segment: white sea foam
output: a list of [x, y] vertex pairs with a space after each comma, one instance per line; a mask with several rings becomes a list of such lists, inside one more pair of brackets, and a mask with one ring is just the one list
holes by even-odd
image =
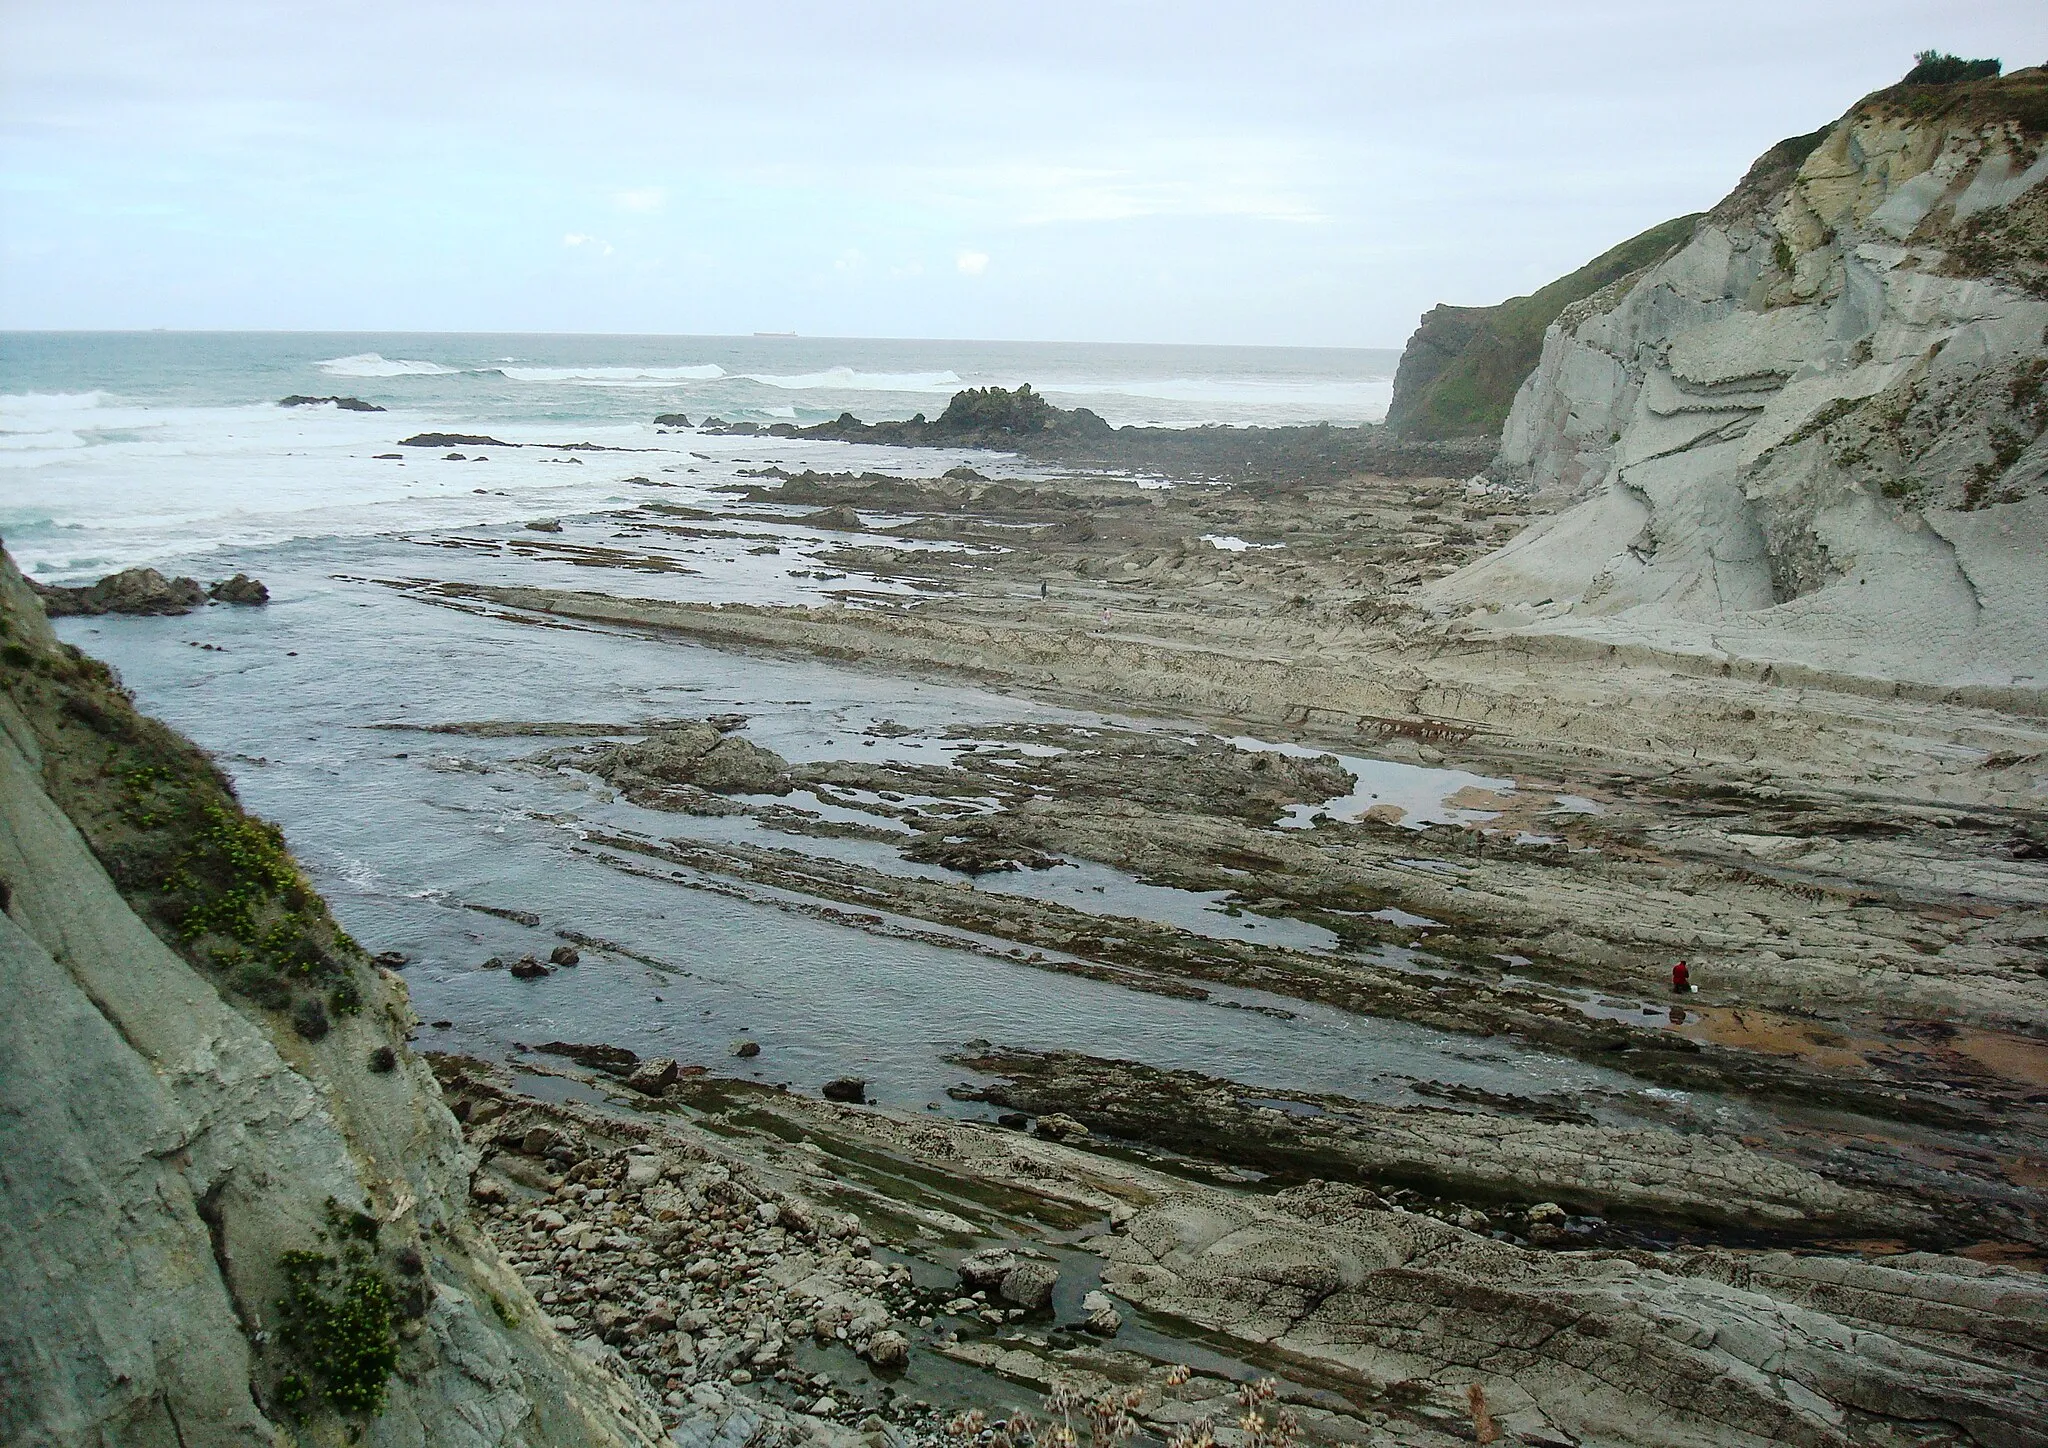
[[849, 367], [840, 366], [813, 373], [789, 375], [761, 374], [745, 374], [747, 380], [787, 390], [831, 390], [898, 392], [949, 392], [961, 385], [961, 378], [952, 371], [916, 373], [884, 373], [862, 372]]
[[320, 361], [321, 370], [331, 376], [357, 378], [386, 378], [404, 376], [453, 375], [461, 370], [426, 361], [403, 359], [387, 359], [374, 352]]
[[1391, 398], [1392, 374], [1351, 379], [1282, 379], [1250, 377], [1178, 378], [1138, 378], [1107, 380], [1045, 381], [1036, 388], [1049, 398], [1119, 396], [1195, 404], [1312, 408], [1319, 407], [1373, 415], [1383, 414]]
[[57, 412], [75, 412], [98, 407], [102, 404], [105, 394], [99, 391], [80, 393], [40, 393], [0, 394], [0, 428], [8, 427], [11, 419], [36, 416]]
[[510, 380], [533, 383], [564, 383], [597, 386], [645, 387], [666, 386], [684, 382], [714, 380], [727, 376], [724, 369], [714, 364], [675, 367], [501, 367], [496, 369]]
[[18, 455], [9, 461], [18, 465], [22, 456], [78, 448], [87, 445], [76, 429], [87, 424], [90, 414], [101, 405], [103, 394], [96, 391], [87, 393], [15, 394], [0, 395], [0, 450]]

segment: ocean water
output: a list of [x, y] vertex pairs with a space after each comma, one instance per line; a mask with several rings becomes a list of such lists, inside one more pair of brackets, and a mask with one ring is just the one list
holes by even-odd
[[[877, 467], [877, 450], [657, 431], [656, 415], [807, 424], [851, 412], [868, 421], [937, 414], [961, 386], [1033, 384], [1063, 406], [1090, 406], [1117, 425], [1356, 423], [1384, 415], [1397, 353], [1373, 350], [1079, 345], [888, 340], [450, 334], [184, 333], [0, 333], [0, 534], [26, 570], [53, 579], [296, 539], [487, 522], [602, 506], [626, 479], [679, 463], [677, 482], [719, 483], [766, 458], [820, 468]], [[426, 466], [441, 457], [378, 458], [422, 430], [487, 435], [512, 443], [588, 443], [640, 452], [570, 454], [471, 449], [460, 468]], [[388, 409], [378, 414], [276, 405], [287, 394], [355, 396]], [[960, 459], [923, 451], [889, 460], [894, 472], [938, 471]]]

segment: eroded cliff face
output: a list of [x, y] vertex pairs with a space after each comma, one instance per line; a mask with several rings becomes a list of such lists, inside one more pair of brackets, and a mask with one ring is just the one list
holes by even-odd
[[1792, 663], [1844, 674], [2007, 690], [2011, 701], [2033, 708], [2048, 677], [2048, 458], [2048, 73], [2035, 68], [1994, 81], [1880, 91], [1826, 131], [1775, 147], [1675, 255], [1568, 308], [1547, 331], [1540, 364], [1519, 390], [1492, 475], [1533, 489], [1562, 511], [1429, 590], [1428, 602], [1486, 629], [1561, 634]]
[[[186, 904], [190, 931], [157, 933], [130, 901], [155, 900], [146, 847], [168, 779], [182, 778], [218, 828], [252, 829], [202, 755], [170, 731], [136, 714], [106, 669], [58, 643], [12, 562], [0, 554], [0, 985], [0, 1367], [0, 1439], [12, 1444], [335, 1442], [501, 1444], [641, 1445], [660, 1427], [620, 1383], [572, 1353], [468, 1219], [466, 1190], [473, 1162], [427, 1068], [403, 1044], [411, 1019], [403, 985], [360, 958], [313, 896], [290, 901], [292, 931], [263, 938], [313, 954], [279, 981], [217, 968], [238, 949]], [[345, 1413], [322, 1387], [321, 1367], [285, 1350], [278, 1307], [293, 1283], [287, 1253], [305, 1252], [344, 1261], [348, 1242], [390, 1296], [397, 1359], [379, 1413]], [[311, 1400], [292, 1412], [292, 1375], [311, 1385]], [[308, 1000], [343, 1003], [314, 1028]]]

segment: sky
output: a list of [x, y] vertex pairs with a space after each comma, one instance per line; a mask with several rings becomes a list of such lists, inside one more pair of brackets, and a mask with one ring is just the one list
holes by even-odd
[[0, 327], [524, 331], [923, 337], [1398, 347], [1435, 302], [1483, 304], [1532, 290], [1645, 227], [1713, 204], [1771, 142], [1825, 124], [1931, 47], [2023, 65], [2048, 62], [2048, 5], [2038, 0], [1713, 0], [1514, 0], [1510, 3], [1127, 0], [923, 3], [919, 0], [617, 0], [284, 4], [255, 0], [0, 0]]

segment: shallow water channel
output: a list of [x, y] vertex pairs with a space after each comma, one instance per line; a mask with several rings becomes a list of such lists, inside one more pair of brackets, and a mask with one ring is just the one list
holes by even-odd
[[[462, 558], [397, 540], [290, 544], [232, 560], [269, 580], [276, 601], [264, 610], [213, 608], [182, 618], [66, 619], [62, 634], [117, 667], [142, 704], [216, 752], [251, 809], [279, 822], [344, 925], [371, 951], [401, 949], [414, 959], [405, 974], [422, 1018], [421, 1046], [505, 1057], [544, 1040], [607, 1042], [807, 1089], [840, 1074], [864, 1076], [884, 1103], [980, 1113], [942, 1094], [968, 1075], [942, 1058], [971, 1039], [1042, 1049], [1069, 1049], [1230, 1077], [1254, 1087], [1327, 1091], [1380, 1101], [1414, 1100], [1405, 1083], [1418, 1077], [1525, 1095], [1604, 1088], [1626, 1093], [1626, 1078], [1543, 1052], [1224, 989], [1204, 1003], [1139, 991], [920, 940], [891, 938], [778, 906], [773, 893], [635, 857], [631, 872], [607, 863], [586, 832], [726, 840], [844, 858], [901, 873], [959, 880], [873, 841], [817, 840], [769, 831], [750, 820], [665, 815], [613, 800], [584, 776], [522, 762], [560, 740], [431, 734], [405, 725], [484, 720], [632, 721], [747, 713], [748, 737], [791, 758], [943, 758], [938, 731], [1035, 721], [1092, 724], [1103, 719], [987, 692], [911, 681], [845, 667], [717, 650], [635, 632], [528, 622], [437, 606], [367, 579], [480, 575]], [[1222, 914], [1218, 897], [1146, 884], [1096, 863], [984, 879], [980, 885], [1107, 913], [1143, 916], [1226, 938], [1323, 950], [1335, 937], [1302, 922]], [[560, 931], [613, 943], [621, 949], [584, 948], [582, 965], [530, 982], [480, 963], [550, 951]], [[863, 730], [888, 719], [923, 736], [865, 742]], [[731, 1060], [730, 1044], [743, 1036], [763, 1045], [756, 1060]], [[472, 907], [536, 915], [534, 927]], [[1284, 1006], [1292, 1018], [1232, 1006]]]

